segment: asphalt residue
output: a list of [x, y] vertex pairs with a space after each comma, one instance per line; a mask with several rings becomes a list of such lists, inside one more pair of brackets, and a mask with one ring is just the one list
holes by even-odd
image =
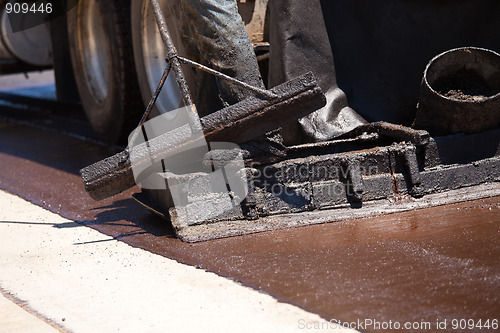
[[405, 322], [428, 321], [434, 325], [438, 319], [495, 319], [500, 312], [500, 197], [379, 217], [276, 231], [193, 244], [184, 243], [176, 239], [167, 221], [153, 215], [135, 203], [130, 195], [139, 189], [134, 188], [115, 197], [98, 202], [93, 201], [87, 194], [78, 173], [79, 169], [114, 153], [116, 149], [110, 148], [53, 131], [7, 122], [0, 122], [0, 188], [6, 190], [70, 219], [78, 221], [129, 244], [236, 280], [326, 318], [347, 321], [370, 319]]

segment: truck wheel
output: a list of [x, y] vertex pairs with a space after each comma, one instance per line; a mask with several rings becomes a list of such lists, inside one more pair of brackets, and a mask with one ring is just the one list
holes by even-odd
[[[165, 60], [166, 54], [161, 37], [159, 33], [149, 0], [131, 0], [131, 14], [133, 45], [136, 68], [142, 99], [145, 105], [148, 104], [160, 80], [166, 65]], [[153, 115], [164, 114], [165, 116], [173, 119], [176, 115], [173, 111], [181, 106], [181, 99], [173, 73], [170, 74], [156, 103], [153, 111]], [[173, 18], [167, 1], [163, 0], [161, 2], [162, 9], [168, 23], [174, 23]], [[169, 30], [177, 47], [181, 45], [177, 38], [178, 34], [175, 24], [169, 24]]]
[[93, 128], [102, 139], [111, 143], [124, 143], [130, 132], [137, 124], [143, 111], [137, 80], [137, 76], [134, 67], [133, 52], [131, 46], [130, 19], [130, 0], [80, 0], [76, 6], [68, 14], [68, 29], [71, 58], [81, 102]]

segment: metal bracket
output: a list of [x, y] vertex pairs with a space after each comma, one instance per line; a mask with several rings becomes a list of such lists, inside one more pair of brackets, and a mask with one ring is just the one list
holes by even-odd
[[381, 121], [359, 126], [353, 130], [339, 137], [338, 139], [349, 138], [360, 136], [364, 133], [376, 133], [393, 139], [399, 142], [410, 142], [417, 146], [423, 146], [429, 144], [430, 136], [428, 132], [424, 130], [416, 130], [405, 126], [393, 124]]
[[360, 161], [357, 159], [347, 159], [345, 162], [345, 166], [347, 170], [348, 189], [346, 191], [348, 198], [355, 201], [362, 201], [362, 197], [364, 192], [364, 186], [361, 172]]
[[419, 169], [416, 151], [416, 147], [413, 145], [407, 145], [399, 150], [400, 155], [403, 159], [407, 173], [408, 173], [408, 178], [411, 188], [409, 193], [414, 197], [418, 198], [424, 196], [424, 190], [422, 184], [422, 178]]

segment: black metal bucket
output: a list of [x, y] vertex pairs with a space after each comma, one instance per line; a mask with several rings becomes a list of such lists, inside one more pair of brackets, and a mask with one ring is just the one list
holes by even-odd
[[499, 127], [500, 123], [500, 55], [493, 51], [481, 48], [465, 47], [447, 51], [437, 56], [430, 61], [425, 70], [421, 85], [420, 95], [415, 122], [413, 127], [427, 130], [434, 136], [448, 135], [462, 132], [471, 133], [483, 131]]

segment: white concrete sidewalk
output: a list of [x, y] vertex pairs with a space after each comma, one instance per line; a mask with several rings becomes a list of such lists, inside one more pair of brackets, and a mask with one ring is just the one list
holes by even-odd
[[[89, 228], [81, 226], [0, 190], [0, 289], [25, 302], [24, 309], [4, 297], [0, 297], [0, 332], [49, 332], [55, 329], [46, 323], [74, 332], [303, 332], [319, 330], [303, 329], [307, 323], [311, 328], [313, 323], [322, 322], [324, 331], [330, 326], [318, 316], [291, 305], [280, 303], [272, 297], [242, 286], [230, 280], [127, 245]], [[336, 332], [354, 332], [344, 329]]]
[[20, 306], [14, 303], [0, 294], [0, 332], [4, 333], [11, 332], [36, 333], [57, 333], [59, 331], [42, 320], [26, 311]]

